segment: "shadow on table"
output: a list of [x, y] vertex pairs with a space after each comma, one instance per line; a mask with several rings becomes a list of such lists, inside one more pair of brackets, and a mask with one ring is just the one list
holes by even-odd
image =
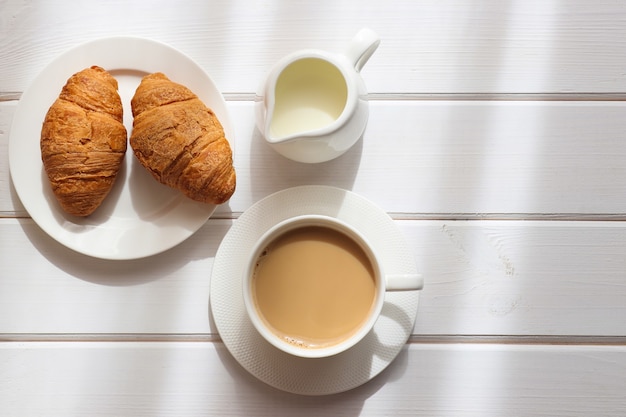
[[[378, 338], [382, 335], [388, 337], [389, 333], [371, 331], [360, 344], [348, 351], [326, 359], [307, 359], [295, 358], [278, 351], [267, 343], [261, 341], [259, 335], [250, 334], [246, 341], [241, 340], [235, 343], [250, 343], [254, 348], [248, 350], [242, 359], [249, 366], [256, 367], [248, 362], [249, 355], [257, 356], [269, 364], [249, 372], [223, 344], [216, 344], [217, 352], [224, 367], [236, 383], [235, 394], [245, 398], [240, 401], [235, 401], [233, 405], [242, 404], [249, 408], [256, 404], [277, 404], [277, 416], [282, 415], [360, 415], [364, 403], [385, 385], [401, 378], [407, 368], [408, 354], [405, 340], [399, 337], [400, 333], [409, 334], [412, 328], [412, 321], [401, 308], [392, 303], [385, 306], [383, 316], [398, 329], [403, 329], [390, 344]], [[328, 385], [337, 387], [337, 379], [342, 379], [347, 391], [332, 394], [314, 395], [295, 394], [273, 387], [255, 376], [252, 372], [272, 372], [272, 366], [278, 366], [274, 375], [282, 375], [280, 384], [292, 389], [299, 387], [305, 392], [332, 392], [332, 388], [322, 387], [324, 378], [330, 378]], [[363, 372], [367, 375], [370, 370], [376, 375], [359, 386], [358, 375]], [[312, 384], [301, 383], [298, 378], [313, 377]], [[234, 414], [249, 415], [251, 409], [236, 410]], [[215, 322], [211, 320], [211, 328], [217, 333]], [[250, 331], [249, 326], [242, 326], [242, 331], [246, 332]], [[275, 376], [268, 379], [275, 380]], [[239, 346], [234, 349], [241, 350]]]
[[355, 145], [344, 154], [333, 160], [321, 163], [308, 164], [293, 161], [281, 155], [272, 149], [265, 141], [260, 131], [255, 127], [250, 134], [250, 149], [249, 162], [250, 187], [254, 203], [268, 195], [284, 189], [302, 185], [328, 185], [348, 190], [352, 190], [361, 161], [363, 142], [363, 138], [357, 141]]
[[159, 254], [144, 258], [131, 260], [109, 260], [96, 258], [76, 252], [64, 246], [48, 235], [33, 222], [20, 222], [25, 234], [36, 249], [52, 264], [66, 273], [81, 280], [97, 284], [109, 286], [132, 286], [158, 280], [171, 275], [189, 263], [214, 257], [220, 242], [227, 232], [231, 225], [232, 221], [223, 220], [219, 221], [211, 221], [186, 240], [174, 247]]
[[401, 378], [407, 368], [408, 354], [407, 347], [403, 348], [393, 362], [383, 371], [366, 383], [350, 390], [335, 394], [312, 396], [296, 394], [282, 391], [263, 382], [258, 379], [242, 367], [230, 353], [224, 345], [218, 345], [216, 350], [223, 364], [237, 385], [236, 392], [242, 397], [240, 401], [233, 402], [232, 406], [236, 407], [240, 405], [247, 409], [233, 410], [233, 415], [253, 415], [255, 405], [262, 406], [266, 408], [268, 404], [275, 404], [275, 417], [297, 415], [301, 417], [327, 415], [360, 416], [365, 402], [387, 384]]

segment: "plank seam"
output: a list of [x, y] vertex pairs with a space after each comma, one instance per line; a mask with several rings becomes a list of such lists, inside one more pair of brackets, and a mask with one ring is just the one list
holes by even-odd
[[[409, 337], [407, 344], [497, 344], [520, 345], [565, 345], [588, 346], [626, 346], [626, 336], [569, 335], [433, 335], [413, 335]], [[5, 333], [0, 335], [0, 342], [14, 342], [18, 343], [39, 342], [158, 342], [223, 343], [218, 333], [179, 334], [159, 333], [132, 334], [128, 333]]]
[[[514, 102], [519, 101], [556, 101], [569, 102], [584, 101], [611, 102], [626, 102], [626, 92], [608, 92], [604, 93], [588, 92], [554, 93], [556, 92], [538, 93], [431, 93], [424, 92], [402, 93], [390, 93], [382, 92], [380, 93], [369, 93], [367, 98], [371, 101], [510, 101]], [[226, 101], [260, 101], [260, 98], [254, 93], [225, 92], [223, 95]], [[0, 102], [19, 101], [23, 92], [9, 92], [0, 92]]]

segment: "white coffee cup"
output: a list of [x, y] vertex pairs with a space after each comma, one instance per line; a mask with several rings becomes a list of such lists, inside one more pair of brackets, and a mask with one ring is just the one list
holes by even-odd
[[[420, 290], [424, 284], [420, 274], [386, 275], [377, 251], [360, 232], [345, 222], [332, 217], [317, 215], [305, 215], [291, 218], [279, 223], [264, 233], [254, 246], [244, 272], [243, 283], [243, 295], [246, 311], [255, 328], [268, 342], [284, 352], [300, 357], [313, 358], [325, 357], [338, 354], [354, 346], [370, 332], [382, 312], [386, 291], [407, 291]], [[322, 257], [322, 261], [316, 260], [316, 256]], [[286, 272], [291, 268], [291, 276]]]

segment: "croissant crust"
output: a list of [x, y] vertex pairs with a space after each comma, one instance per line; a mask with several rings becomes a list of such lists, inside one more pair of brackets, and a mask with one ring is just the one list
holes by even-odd
[[236, 174], [233, 166], [232, 151], [224, 133], [223, 127], [214, 113], [190, 90], [184, 86], [171, 81], [163, 73], [154, 73], [144, 77], [137, 89], [131, 103], [134, 120], [130, 143], [135, 155], [141, 164], [160, 182], [178, 190], [191, 199], [205, 203], [220, 204], [228, 200], [234, 192], [236, 184]]
[[43, 123], [40, 140], [41, 155], [44, 167], [54, 194], [61, 206], [67, 213], [78, 216], [87, 216], [95, 211], [110, 192], [121, 166], [127, 147], [127, 133], [123, 123], [123, 112], [121, 100], [117, 90], [118, 84], [114, 77], [102, 68], [95, 66], [85, 69], [73, 75], [68, 79], [59, 96], [48, 110]]

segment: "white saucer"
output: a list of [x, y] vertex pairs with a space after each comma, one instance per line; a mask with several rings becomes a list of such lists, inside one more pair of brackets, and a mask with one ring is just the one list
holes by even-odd
[[143, 76], [153, 72], [163, 72], [173, 81], [186, 85], [217, 115], [232, 146], [234, 134], [224, 99], [207, 73], [189, 57], [169, 46], [146, 39], [130, 37], [115, 37], [101, 39], [82, 44], [63, 53], [46, 66], [21, 97], [12, 124], [9, 141], [9, 161], [11, 177], [20, 200], [31, 217], [45, 232], [62, 244], [80, 253], [104, 259], [135, 259], [157, 254], [182, 242], [201, 227], [216, 209], [216, 205], [199, 203], [187, 198], [178, 191], [160, 184], [138, 163], [129, 145], [123, 164], [113, 188], [101, 206], [90, 216], [81, 218], [65, 214], [54, 197], [42, 164], [39, 140], [45, 114], [71, 75], [87, 67], [97, 65], [106, 69], [117, 79], [124, 110], [124, 123], [130, 136], [132, 128], [132, 117], [130, 101]]
[[410, 249], [393, 221], [386, 213], [369, 201], [352, 192], [327, 186], [303, 186], [280, 191], [257, 202], [237, 219], [223, 240], [216, 254], [211, 277], [210, 302], [213, 317], [219, 333], [227, 348], [241, 365], [260, 380], [283, 391], [306, 395], [324, 395], [347, 391], [367, 382], [386, 368], [397, 356], [410, 335], [416, 319], [419, 291], [388, 293], [381, 316], [370, 333], [358, 344], [346, 352], [328, 358], [316, 359], [299, 358], [285, 353], [270, 345], [254, 328], [245, 311], [242, 292], [242, 277], [247, 257], [257, 239], [273, 225], [290, 217], [307, 214], [316, 214], [333, 216], [350, 224], [362, 232], [383, 255], [384, 268], [389, 274], [417, 273], [416, 263]]

